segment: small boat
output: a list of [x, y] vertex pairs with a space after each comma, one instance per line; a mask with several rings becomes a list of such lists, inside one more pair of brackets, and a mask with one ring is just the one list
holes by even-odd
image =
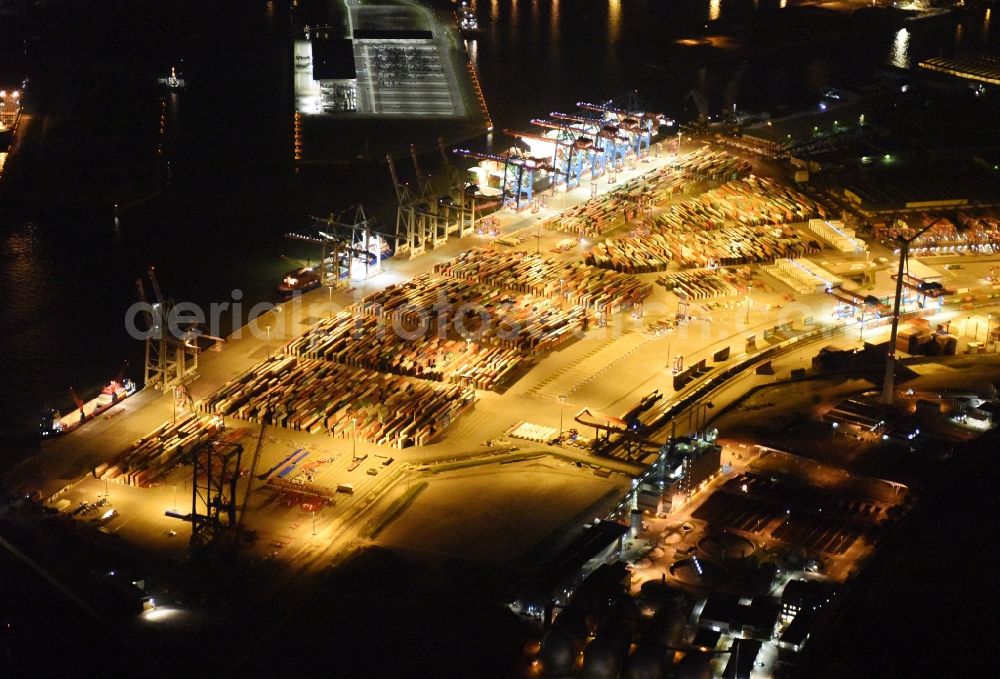
[[290, 295], [306, 292], [318, 288], [321, 283], [321, 277], [317, 267], [310, 266], [298, 268], [288, 272], [284, 277], [281, 283], [278, 287], [279, 292], [286, 295]]
[[171, 67], [170, 74], [168, 77], [158, 79], [158, 83], [165, 85], [170, 89], [175, 90], [184, 89], [186, 86], [186, 81], [184, 78], [177, 76], [176, 67]]

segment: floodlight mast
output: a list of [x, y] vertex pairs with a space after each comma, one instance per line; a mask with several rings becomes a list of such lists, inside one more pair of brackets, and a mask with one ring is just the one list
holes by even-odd
[[897, 236], [900, 247], [899, 261], [896, 282], [891, 329], [881, 401], [885, 404], [892, 404], [894, 397], [894, 378], [896, 358], [896, 345], [904, 275], [904, 271], [907, 267], [910, 243], [918, 238], [935, 225], [947, 217], [942, 215], [931, 222], [909, 237]]

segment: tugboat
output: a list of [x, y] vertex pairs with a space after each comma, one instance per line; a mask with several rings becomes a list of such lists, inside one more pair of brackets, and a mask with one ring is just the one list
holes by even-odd
[[479, 32], [479, 26], [473, 10], [463, 0], [454, 11], [457, 24], [461, 34], [467, 38], [474, 38]]
[[158, 82], [163, 85], [172, 90], [178, 90], [186, 88], [186, 80], [183, 78], [177, 75], [176, 67], [171, 67], [169, 76], [164, 78], [159, 78]]

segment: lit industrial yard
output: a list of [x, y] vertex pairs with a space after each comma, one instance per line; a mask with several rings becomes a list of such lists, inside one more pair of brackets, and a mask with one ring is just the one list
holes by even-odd
[[[125, 327], [144, 357], [139, 381], [134, 361], [89, 401], [68, 388], [76, 408], [62, 414], [45, 406], [34, 448], [0, 476], [0, 558], [42, 581], [75, 616], [60, 625], [126, 630], [112, 645], [147, 654], [134, 671], [158, 677], [160, 657], [186, 645], [210, 673], [298, 675], [319, 667], [348, 676], [492, 676], [618, 679], [763, 679], [805, 676], [858, 641], [835, 633], [881, 597], [872, 584], [907, 577], [913, 544], [942, 562], [974, 555], [942, 552], [913, 526], [963, 499], [945, 495], [1000, 436], [1000, 174], [989, 151], [958, 159], [927, 122], [945, 110], [942, 77], [963, 79], [950, 95], [972, 108], [992, 96], [991, 59], [939, 57], [881, 74], [856, 92], [827, 87], [817, 102], [752, 115], [736, 107], [744, 63], [721, 90], [723, 116], [709, 113], [708, 71], [683, 99], [698, 121], [672, 120], [630, 89], [617, 99], [583, 100], [495, 130], [479, 78], [478, 50], [502, 40], [501, 23], [552, 27], [552, 45], [559, 44], [560, 8], [456, 2], [428, 5], [407, 0], [297, 0], [277, 11], [291, 37], [275, 67], [286, 86], [286, 155], [297, 219], [269, 225], [273, 239], [293, 246], [270, 263], [288, 271], [259, 297], [248, 285], [206, 310], [170, 296], [189, 282], [158, 262], [130, 268]], [[171, 70], [160, 102], [156, 169], [167, 177], [154, 195], [111, 210], [114, 248], [134, 238], [139, 211], [170, 194], [172, 117], [187, 83], [199, 97], [198, 69]], [[699, 32], [663, 38], [671, 59], [704, 50], [740, 54], [750, 28], [724, 34], [717, 1]], [[312, 210], [330, 177], [356, 173], [343, 186], [365, 183], [377, 170], [387, 204]], [[610, 45], [624, 51], [619, 2], [607, 8]], [[0, 94], [13, 133], [24, 93]], [[902, 101], [912, 103], [913, 127], [902, 127]], [[646, 62], [636, 83], [667, 70]], [[940, 562], [912, 575], [922, 586]], [[894, 47], [905, 52], [910, 34], [895, 33]]]
[[[668, 494], [649, 476], [677, 436], [714, 437], [714, 414], [736, 405], [727, 421], [766, 396], [741, 400], [758, 388], [782, 390], [816, 370], [819, 349], [847, 351], [888, 340], [884, 295], [891, 286], [892, 252], [856, 239], [838, 251], [839, 228], [807, 221], [823, 209], [801, 194], [786, 193], [803, 211], [780, 226], [784, 243], [800, 242], [810, 258], [764, 263], [676, 270], [667, 256], [648, 273], [619, 273], [600, 268], [594, 254], [620, 248], [616, 233], [641, 248], [643, 227], [686, 212], [728, 172], [747, 173], [751, 164], [692, 143], [678, 158], [658, 144], [614, 178], [591, 178], [528, 209], [496, 212], [489, 233], [448, 239], [421, 255], [382, 262], [381, 272], [349, 289], [316, 290], [266, 313], [266, 333], [244, 331], [198, 357], [196, 379], [187, 380], [184, 399], [147, 389], [45, 448], [13, 477], [43, 476], [48, 481], [28, 491], [78, 521], [163, 554], [185, 555], [193, 525], [201, 541], [216, 539], [240, 525], [247, 559], [299, 571], [323, 568], [362, 545], [381, 545], [433, 562], [452, 557], [500, 563], [537, 559], [571, 527], [615, 516], [633, 528], [608, 534], [630, 566], [630, 588], [638, 597], [647, 584], [662, 581], [692, 594], [747, 590], [774, 597], [777, 585], [760, 572], [761, 565], [832, 583], [844, 582], [871, 553], [886, 517], [912, 501], [905, 485], [842, 473], [840, 466], [869, 468], [833, 444], [828, 455], [786, 439], [791, 454], [772, 449], [766, 436], [725, 443], [715, 465]], [[968, 255], [921, 260], [919, 271], [962, 295], [963, 306], [930, 304], [916, 287], [902, 310], [957, 338], [954, 361], [975, 351], [995, 349], [990, 262]], [[388, 368], [389, 390], [408, 389], [430, 403], [442, 402], [442, 416], [401, 430], [386, 429], [387, 413], [364, 408], [360, 387]], [[295, 419], [302, 406], [270, 393], [304, 394], [294, 381], [312, 380], [320, 367], [336, 370], [328, 387], [344, 405], [335, 415]], [[365, 332], [396, 352], [427, 352], [429, 337], [460, 362], [441, 353], [431, 371], [366, 355]], [[629, 196], [634, 191], [642, 203], [570, 238], [576, 213]], [[215, 439], [241, 453], [192, 470], [191, 459]], [[156, 441], [156, 464], [139, 463], [136, 452]], [[562, 329], [536, 331], [539, 308]], [[518, 610], [536, 616], [552, 609], [520, 601]], [[580, 570], [559, 574], [559, 587], [579, 582]], [[193, 496], [191, 487], [213, 479], [222, 486]], [[248, 376], [267, 373], [270, 381], [247, 391]], [[412, 323], [408, 315], [433, 319], [432, 334]], [[194, 437], [194, 447], [169, 439], [182, 429]], [[734, 200], [768, 200], [759, 188]], [[564, 606], [575, 584], [552, 600]], [[582, 292], [599, 280], [603, 294]], [[759, 239], [751, 227], [740, 238]]]

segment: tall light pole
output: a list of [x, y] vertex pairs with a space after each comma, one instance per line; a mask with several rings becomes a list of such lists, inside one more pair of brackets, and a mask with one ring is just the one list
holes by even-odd
[[908, 237], [899, 236], [900, 251], [896, 282], [891, 329], [881, 401], [885, 404], [892, 404], [894, 395], [894, 375], [896, 356], [896, 347], [902, 292], [904, 272], [906, 268], [910, 243], [946, 217], [942, 215]]
[[563, 395], [558, 396], [560, 421], [559, 426], [559, 434], [561, 438], [563, 430], [564, 405], [567, 397]]
[[352, 458], [356, 460], [356, 445], [357, 439], [356, 426], [357, 428], [356, 418], [352, 417]]
[[745, 324], [749, 324], [749, 318], [751, 302], [751, 297], [752, 285], [748, 284], [747, 290], [746, 301], [746, 307]]

